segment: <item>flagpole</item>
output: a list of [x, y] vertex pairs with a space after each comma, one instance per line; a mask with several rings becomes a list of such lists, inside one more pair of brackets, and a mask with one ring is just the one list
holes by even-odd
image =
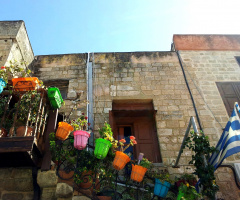
[[174, 168], [179, 168], [178, 163], [180, 159], [182, 153], [183, 147], [184, 149], [184, 144], [189, 134], [191, 127], [192, 126], [193, 126], [194, 132], [198, 134], [199, 134], [197, 128], [197, 126], [195, 120], [193, 116], [191, 116], [189, 122], [188, 126], [186, 130], [185, 135], [182, 142], [181, 147], [179, 151], [177, 159], [173, 167]]

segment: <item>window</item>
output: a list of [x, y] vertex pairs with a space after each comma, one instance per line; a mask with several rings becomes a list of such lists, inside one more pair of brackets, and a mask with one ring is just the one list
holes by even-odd
[[156, 128], [155, 115], [156, 111], [153, 109], [153, 105], [151, 100], [145, 100], [142, 102], [139, 100], [125, 100], [127, 101], [121, 100], [114, 100], [113, 103], [113, 108], [110, 112], [110, 123], [112, 127], [115, 138], [120, 139], [127, 137], [131, 135], [135, 136], [138, 144], [133, 147], [129, 149], [127, 153], [131, 151], [133, 152], [133, 157], [137, 160], [139, 153], [144, 153], [145, 157], [154, 162], [157, 163], [161, 162], [161, 159], [157, 134]]
[[44, 85], [48, 86], [48, 87], [52, 86], [53, 87], [58, 87], [61, 93], [63, 99], [66, 99], [67, 97], [69, 82], [69, 80], [63, 80], [60, 79], [56, 80], [50, 80], [44, 81]]
[[221, 96], [227, 111], [227, 112], [230, 117], [233, 110], [235, 101], [240, 103], [240, 82], [218, 82], [216, 83]]

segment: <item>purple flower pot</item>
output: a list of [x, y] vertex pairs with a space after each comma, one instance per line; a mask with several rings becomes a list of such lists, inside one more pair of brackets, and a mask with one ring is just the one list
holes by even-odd
[[89, 133], [85, 131], [80, 130], [76, 131], [72, 134], [74, 134], [74, 147], [79, 150], [84, 150], [82, 149], [86, 148], [86, 147], [88, 140], [89, 136], [90, 138], [90, 133]]

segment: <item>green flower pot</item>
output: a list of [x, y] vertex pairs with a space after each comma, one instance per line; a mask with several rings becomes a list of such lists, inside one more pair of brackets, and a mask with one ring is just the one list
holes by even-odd
[[180, 199], [184, 196], [184, 192], [183, 194], [180, 190], [177, 197], [177, 200], [182, 200]]
[[112, 145], [110, 141], [100, 138], [98, 139], [96, 139], [95, 142], [95, 148], [94, 153], [95, 157], [99, 159], [103, 159], [107, 156], [108, 152]]
[[48, 90], [48, 97], [52, 107], [55, 109], [59, 109], [60, 108], [62, 103], [63, 103], [63, 100], [60, 92], [58, 88], [56, 87], [50, 87]]

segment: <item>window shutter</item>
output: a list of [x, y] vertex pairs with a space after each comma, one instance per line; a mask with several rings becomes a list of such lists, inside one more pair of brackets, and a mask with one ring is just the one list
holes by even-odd
[[233, 110], [235, 101], [240, 103], [240, 82], [219, 82], [217, 83], [216, 83], [221, 96], [227, 111], [227, 112], [230, 117]]

